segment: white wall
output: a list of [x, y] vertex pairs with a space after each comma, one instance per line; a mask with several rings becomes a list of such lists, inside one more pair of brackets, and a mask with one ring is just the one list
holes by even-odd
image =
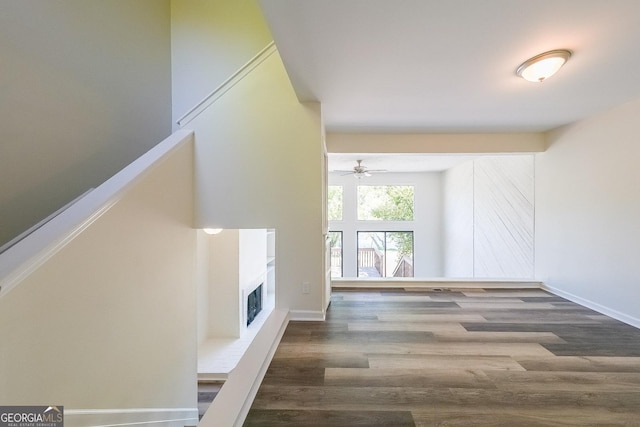
[[640, 327], [640, 287], [637, 282], [640, 275], [640, 196], [638, 191], [640, 147], [638, 143], [640, 107], [640, 99], [600, 115], [557, 130], [548, 135], [549, 149], [536, 157], [536, 277], [564, 294]]
[[[186, 126], [196, 132], [198, 207], [197, 219], [199, 227], [246, 228], [277, 228], [276, 307], [293, 310], [293, 316], [322, 317], [322, 294], [324, 287], [322, 263], [324, 246], [322, 231], [322, 151], [319, 104], [299, 104], [277, 52], [237, 84], [202, 115]], [[230, 2], [222, 0], [186, 0], [172, 2], [172, 55], [174, 115], [179, 116], [214, 89], [270, 42], [271, 38], [257, 3], [253, 0]], [[311, 283], [311, 293], [302, 294], [302, 282]]]
[[482, 156], [469, 163], [459, 165], [445, 172], [445, 240], [444, 244], [446, 277], [531, 279], [534, 273], [534, 160], [532, 155], [503, 155], [499, 156]]
[[444, 277], [474, 278], [474, 235], [473, 231], [474, 223], [474, 198], [473, 183], [474, 175], [473, 161], [468, 161], [443, 172], [443, 206], [444, 212], [443, 216], [444, 232], [443, 243]]
[[272, 40], [268, 27], [255, 0], [171, 0], [171, 45], [173, 90], [172, 94], [173, 110], [173, 123], [234, 73]]
[[239, 231], [240, 248], [239, 261], [239, 268], [240, 272], [239, 279], [239, 283], [241, 287], [254, 289], [257, 284], [263, 279], [266, 272], [267, 248], [266, 229], [244, 229]]
[[200, 294], [208, 299], [208, 304], [199, 308], [206, 311], [206, 326], [205, 338], [228, 337], [240, 337], [246, 329], [245, 316], [246, 302], [243, 294], [245, 290], [251, 291], [266, 279], [266, 259], [267, 245], [265, 229], [224, 229], [219, 234], [207, 235], [200, 230], [207, 242], [209, 258], [206, 263], [197, 268], [208, 271], [206, 290]]
[[[271, 36], [257, 4], [254, 0], [227, 1], [223, 0], [180, 0], [171, 2], [171, 37], [172, 121], [175, 130], [177, 120], [226, 80], [272, 40]], [[203, 233], [198, 233], [200, 265], [198, 283], [199, 307], [198, 335], [200, 344], [209, 336], [209, 268], [209, 236]]]
[[[34, 402], [57, 402], [65, 406], [65, 417], [70, 425], [94, 425], [145, 421], [152, 415], [169, 418], [191, 407], [191, 420], [183, 420], [181, 425], [197, 422], [196, 379], [196, 309], [194, 275], [196, 236], [192, 227], [193, 209], [193, 147], [190, 141], [180, 146], [126, 190], [118, 201], [38, 268], [24, 278], [0, 300], [0, 401], [7, 406]], [[97, 409], [93, 418], [72, 413], [81, 409]], [[165, 408], [166, 412], [143, 411], [144, 408]]]
[[[357, 277], [357, 231], [414, 231], [414, 277], [442, 277], [442, 204], [441, 175], [438, 171], [431, 173], [387, 173], [374, 175], [359, 180], [350, 175], [344, 176], [334, 173], [329, 173], [329, 185], [338, 185], [343, 187], [343, 221], [330, 221], [329, 225], [330, 231], [343, 231], [343, 277]], [[357, 221], [357, 185], [413, 185], [415, 202], [414, 211], [414, 221]]]
[[90, 188], [97, 186], [169, 135], [171, 128], [171, 92], [170, 13], [169, 0], [120, 0], [100, 1], [60, 0], [54, 1], [22, 0], [0, 2], [0, 56], [2, 60], [0, 118], [0, 244], [6, 242]]
[[[186, 126], [196, 133], [197, 223], [198, 227], [231, 228], [273, 228], [277, 229], [276, 256], [276, 307], [291, 309], [294, 316], [323, 317], [322, 294], [324, 287], [322, 257], [324, 242], [322, 232], [322, 183], [320, 113], [318, 104], [300, 104], [293, 91], [277, 51], [235, 86], [200, 116]], [[302, 294], [302, 282], [310, 282], [310, 294]]]
[[242, 303], [240, 299], [239, 280], [240, 271], [239, 267], [240, 243], [237, 230], [223, 230], [219, 235], [207, 236], [209, 248], [209, 258], [207, 264], [198, 267], [208, 269], [208, 299], [209, 303], [206, 309], [208, 313], [208, 324], [207, 333], [208, 337], [240, 337], [241, 327], [240, 323]]
[[201, 230], [197, 230], [196, 251], [196, 273], [197, 317], [197, 336], [198, 346], [204, 342], [209, 337], [210, 331], [209, 327], [210, 297], [210, 257], [211, 255], [209, 235], [205, 233]]

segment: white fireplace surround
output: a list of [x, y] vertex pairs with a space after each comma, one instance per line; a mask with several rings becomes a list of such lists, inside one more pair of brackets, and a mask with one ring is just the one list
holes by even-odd
[[[203, 380], [226, 380], [274, 310], [275, 306], [275, 231], [263, 229], [226, 229], [216, 235], [200, 234], [202, 252], [202, 282], [199, 291], [203, 303], [198, 312], [199, 326], [204, 329], [200, 335], [198, 355], [198, 379]], [[256, 315], [251, 325], [247, 326], [248, 295], [262, 284], [262, 311]]]

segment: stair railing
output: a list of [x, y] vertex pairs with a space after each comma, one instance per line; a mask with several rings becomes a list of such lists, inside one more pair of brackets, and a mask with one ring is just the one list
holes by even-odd
[[182, 127], [196, 118], [212, 104], [232, 88], [254, 69], [257, 67], [277, 50], [274, 42], [272, 41], [264, 48], [238, 70], [191, 109], [176, 121], [178, 126]]

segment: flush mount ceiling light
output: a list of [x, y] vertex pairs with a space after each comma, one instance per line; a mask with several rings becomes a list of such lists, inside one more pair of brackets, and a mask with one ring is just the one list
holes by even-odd
[[516, 70], [516, 74], [526, 80], [533, 82], [542, 82], [554, 74], [564, 65], [571, 55], [570, 50], [552, 50], [533, 57], [521, 64]]
[[218, 234], [224, 230], [220, 228], [204, 228], [203, 230], [206, 234], [213, 235]]

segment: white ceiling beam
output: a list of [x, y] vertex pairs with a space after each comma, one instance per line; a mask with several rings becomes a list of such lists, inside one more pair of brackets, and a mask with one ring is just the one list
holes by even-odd
[[398, 133], [394, 134], [366, 133], [327, 133], [326, 138], [327, 153], [398, 153], [449, 154], [511, 153], [537, 153], [546, 151], [545, 133], [489, 133], [467, 134], [418, 134]]

